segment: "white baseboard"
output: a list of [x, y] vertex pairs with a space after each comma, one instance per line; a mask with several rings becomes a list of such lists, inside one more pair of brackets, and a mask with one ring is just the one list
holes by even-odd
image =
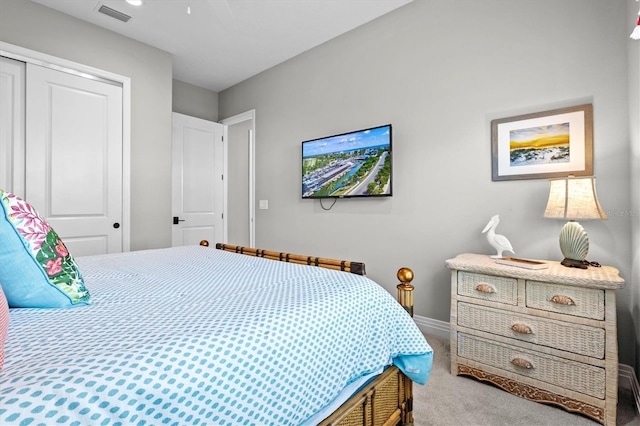
[[442, 321], [416, 315], [414, 315], [413, 319], [416, 324], [423, 334], [428, 334], [448, 340], [450, 335], [449, 334], [449, 322]]
[[[449, 322], [442, 321], [416, 315], [414, 315], [414, 321], [422, 333], [431, 335], [448, 340], [450, 336]], [[637, 413], [640, 414], [640, 386], [633, 367], [623, 364], [619, 364], [619, 373], [618, 380], [619, 386], [632, 390], [636, 406]]]

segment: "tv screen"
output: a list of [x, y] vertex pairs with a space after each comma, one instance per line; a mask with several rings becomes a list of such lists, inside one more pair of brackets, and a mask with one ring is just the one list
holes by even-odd
[[302, 142], [302, 199], [331, 198], [374, 197], [392, 196], [392, 126], [389, 124], [381, 126], [315, 139]]

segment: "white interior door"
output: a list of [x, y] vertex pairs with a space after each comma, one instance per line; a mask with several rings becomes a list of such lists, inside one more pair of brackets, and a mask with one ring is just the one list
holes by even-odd
[[77, 256], [118, 252], [123, 251], [123, 163], [123, 117], [122, 86], [79, 76], [28, 63], [26, 73], [26, 200], [32, 204], [64, 240], [71, 253]]
[[24, 195], [25, 129], [25, 75], [26, 63], [4, 57], [0, 57], [0, 188], [15, 194], [24, 199]]
[[201, 240], [208, 240], [211, 245], [221, 242], [224, 234], [223, 223], [224, 195], [223, 178], [224, 162], [223, 125], [213, 122], [173, 112], [172, 133], [172, 246], [192, 245], [199, 244]]

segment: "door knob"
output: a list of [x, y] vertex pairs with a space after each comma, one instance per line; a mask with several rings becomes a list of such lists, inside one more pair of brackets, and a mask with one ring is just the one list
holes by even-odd
[[118, 229], [120, 226], [120, 224], [116, 222], [116, 223], [113, 224], [113, 228]]
[[178, 223], [186, 220], [183, 219], [179, 219], [179, 217], [175, 216], [173, 218], [173, 224], [180, 224]]

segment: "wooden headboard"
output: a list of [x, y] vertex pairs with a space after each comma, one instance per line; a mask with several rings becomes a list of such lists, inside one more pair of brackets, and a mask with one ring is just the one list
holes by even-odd
[[[330, 269], [339, 270], [360, 275], [366, 275], [365, 264], [361, 262], [347, 261], [288, 253], [279, 252], [221, 243], [217, 243], [215, 248], [222, 250], [252, 256], [293, 263], [317, 266]], [[210, 244], [204, 239], [200, 244], [207, 247]]]

